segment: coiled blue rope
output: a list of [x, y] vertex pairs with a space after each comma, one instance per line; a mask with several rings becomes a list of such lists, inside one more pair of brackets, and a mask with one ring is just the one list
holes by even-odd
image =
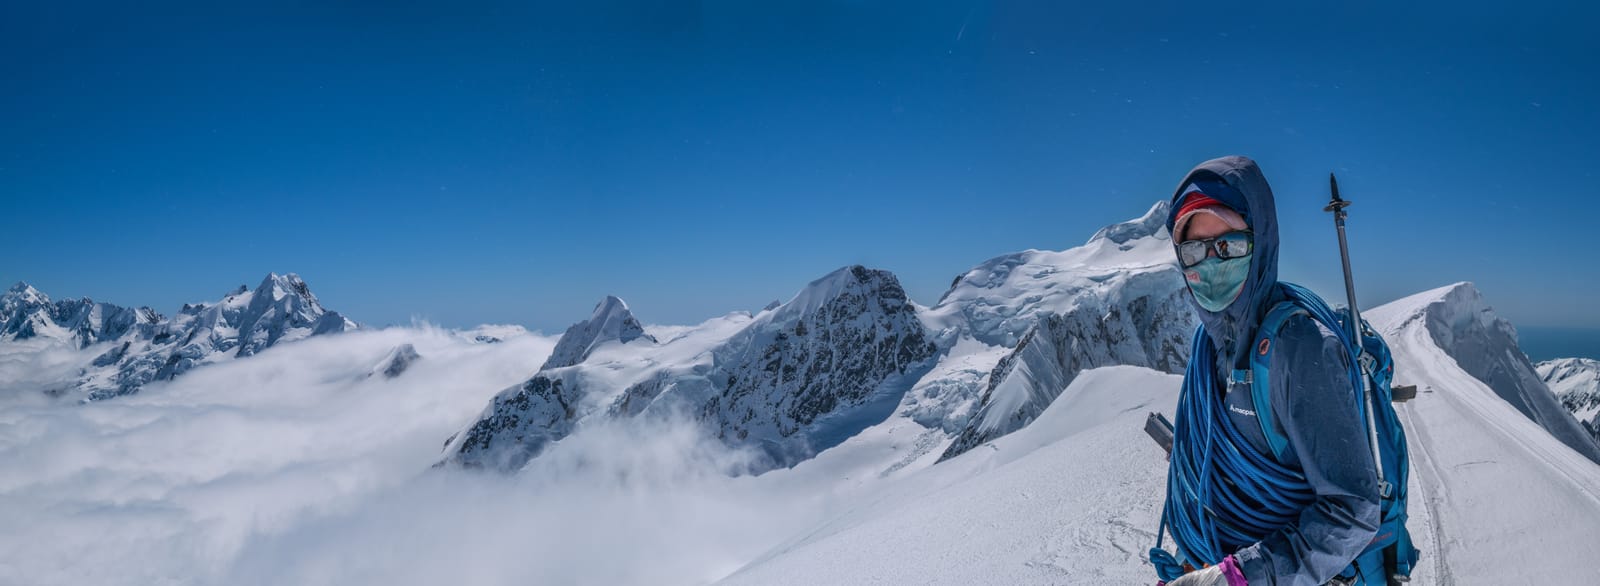
[[[1282, 465], [1247, 442], [1227, 414], [1215, 366], [1215, 349], [1202, 323], [1196, 330], [1176, 413], [1173, 445], [1169, 467], [1167, 496], [1156, 546], [1148, 554], [1162, 581], [1172, 581], [1183, 574], [1182, 565], [1174, 555], [1161, 547], [1162, 535], [1170, 528], [1174, 542], [1191, 566], [1214, 565], [1236, 549], [1257, 542], [1291, 522], [1314, 500], [1315, 494], [1302, 471]], [[1350, 354], [1350, 374], [1352, 389], [1362, 389], [1362, 375], [1357, 359], [1359, 346], [1325, 302], [1301, 286], [1280, 282], [1279, 291], [1337, 335]], [[1360, 406], [1361, 392], [1355, 392], [1353, 400]]]

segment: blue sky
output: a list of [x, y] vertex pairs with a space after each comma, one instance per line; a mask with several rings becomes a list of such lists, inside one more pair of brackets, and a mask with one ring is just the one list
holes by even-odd
[[24, 6], [0, 7], [0, 218], [0, 282], [27, 281], [57, 298], [82, 296], [171, 312], [275, 272], [300, 272], [326, 304], [368, 324], [405, 323], [415, 316], [452, 326], [511, 322], [555, 333], [581, 317], [605, 294], [620, 295], [646, 323], [686, 323], [788, 297], [814, 277], [853, 262], [893, 270], [918, 302], [933, 303], [955, 275], [992, 256], [1027, 248], [1061, 249], [1077, 245], [1103, 224], [1140, 215], [1201, 159], [1238, 152], [1258, 159], [1277, 192], [1284, 234], [1282, 275], [1336, 296], [1340, 286], [1334, 235], [1323, 205], [1330, 170], [1354, 202], [1349, 231], [1365, 306], [1461, 280], [1475, 281], [1499, 312], [1520, 325], [1600, 328], [1592, 231], [1600, 217], [1594, 189], [1600, 156], [1600, 44], [1588, 30], [1593, 8], [1525, 3], [1492, 8], [1454, 3], [1398, 9], [1329, 8], [1316, 15], [1260, 5], [1128, 4], [1081, 9], [1050, 3], [730, 3], [589, 3], [585, 9], [486, 3], [264, 3], [227, 9], [199, 4]]

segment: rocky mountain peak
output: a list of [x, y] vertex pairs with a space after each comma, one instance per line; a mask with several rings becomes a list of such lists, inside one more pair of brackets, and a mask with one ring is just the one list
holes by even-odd
[[19, 281], [7, 290], [3, 297], [5, 299], [14, 299], [20, 301], [48, 302], [48, 297], [24, 281]]
[[[707, 426], [722, 442], [759, 448], [769, 457], [752, 469], [791, 465], [840, 442], [892, 413], [913, 382], [933, 363], [938, 352], [896, 278], [890, 272], [849, 265], [812, 282], [785, 304], [755, 316], [734, 313], [687, 330], [662, 342], [638, 343], [646, 337], [619, 298], [602, 301], [590, 319], [570, 327], [544, 368], [522, 384], [502, 390], [476, 421], [446, 443], [444, 464], [509, 471], [518, 469], [589, 419], [688, 414]], [[604, 364], [585, 362], [588, 351], [601, 344], [628, 343], [628, 347], [609, 350]]]
[[269, 273], [256, 288], [257, 293], [267, 293], [270, 298], [279, 299], [288, 295], [293, 295], [303, 298], [310, 304], [316, 304], [317, 300], [301, 277], [293, 272], [282, 275], [275, 273]]
[[568, 328], [559, 340], [551, 356], [540, 369], [544, 370], [575, 365], [588, 358], [595, 348], [608, 342], [629, 343], [642, 338], [653, 344], [658, 343], [655, 338], [645, 333], [643, 328], [623, 300], [615, 296], [607, 296], [597, 304], [589, 319], [579, 322]]
[[774, 309], [773, 321], [791, 320], [802, 315], [813, 314], [841, 297], [859, 296], [871, 293], [884, 300], [892, 311], [911, 310], [903, 289], [894, 275], [887, 270], [869, 269], [860, 265], [850, 265], [835, 270], [811, 282], [790, 300]]

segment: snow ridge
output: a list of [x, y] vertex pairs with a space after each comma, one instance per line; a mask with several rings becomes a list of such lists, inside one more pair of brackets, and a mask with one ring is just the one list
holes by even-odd
[[1132, 241], [1145, 238], [1159, 238], [1166, 237], [1166, 222], [1170, 209], [1170, 201], [1164, 199], [1157, 202], [1140, 218], [1107, 226], [1096, 232], [1087, 242], [1093, 243], [1099, 240], [1107, 240], [1118, 245], [1120, 250], [1133, 250]]
[[1410, 296], [1384, 306], [1386, 315], [1401, 327], [1419, 324], [1431, 337], [1434, 344], [1456, 362], [1461, 369], [1486, 385], [1524, 416], [1533, 421], [1569, 447], [1593, 461], [1600, 463], [1600, 444], [1589, 430], [1567, 411], [1517, 344], [1517, 334], [1513, 324], [1496, 315], [1483, 299], [1480, 292], [1468, 281], [1454, 284]]

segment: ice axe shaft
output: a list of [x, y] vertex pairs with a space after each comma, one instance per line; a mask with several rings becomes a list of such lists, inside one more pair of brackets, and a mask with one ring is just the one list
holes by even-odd
[[1357, 341], [1361, 340], [1359, 331], [1361, 320], [1354, 285], [1348, 248], [1345, 223], [1347, 215], [1344, 209], [1352, 203], [1341, 198], [1335, 174], [1330, 173], [1330, 181], [1331, 199], [1324, 211], [1333, 212], [1341, 257], [1344, 281], [1351, 318], [1348, 325], [1352, 339]]
[[[1361, 331], [1361, 319], [1354, 286], [1347, 243], [1345, 220], [1347, 215], [1344, 210], [1352, 203], [1340, 197], [1337, 180], [1334, 174], [1330, 173], [1331, 200], [1324, 210], [1333, 213], [1339, 244], [1350, 317], [1347, 324], [1356, 354], [1351, 359], [1358, 362], [1364, 359]], [[1369, 377], [1362, 376], [1362, 397], [1365, 410], [1367, 431], [1374, 464], [1381, 463], [1381, 457], [1374, 415], [1371, 382]], [[1384, 476], [1382, 465], [1377, 465], [1377, 478], [1382, 491], [1387, 491], [1388, 484]]]

